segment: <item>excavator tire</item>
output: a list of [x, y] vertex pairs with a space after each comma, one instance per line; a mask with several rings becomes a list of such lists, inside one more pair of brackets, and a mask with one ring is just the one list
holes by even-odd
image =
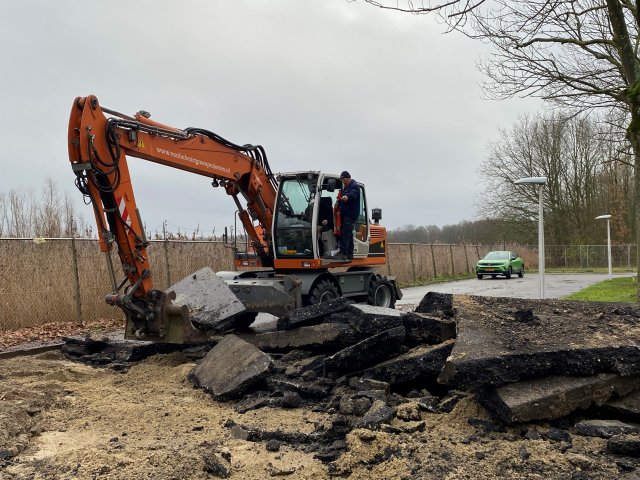
[[392, 283], [384, 278], [373, 276], [370, 283], [367, 303], [374, 306], [378, 306], [388, 308], [394, 308], [396, 299], [395, 289]]
[[340, 297], [337, 286], [330, 280], [323, 280], [316, 285], [311, 291], [309, 295], [309, 304], [316, 304]]

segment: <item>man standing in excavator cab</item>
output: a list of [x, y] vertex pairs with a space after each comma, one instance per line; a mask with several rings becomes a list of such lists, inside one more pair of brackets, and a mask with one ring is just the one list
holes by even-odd
[[339, 246], [340, 252], [335, 258], [338, 260], [350, 261], [353, 257], [354, 245], [353, 236], [354, 224], [359, 214], [360, 202], [360, 189], [357, 182], [352, 179], [348, 171], [343, 171], [340, 176], [343, 185], [342, 194], [338, 201], [339, 205], [341, 224], [341, 228], [339, 240]]

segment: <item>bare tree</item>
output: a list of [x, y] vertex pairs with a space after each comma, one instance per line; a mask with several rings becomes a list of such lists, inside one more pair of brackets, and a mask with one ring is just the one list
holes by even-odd
[[34, 236], [53, 237], [70, 236], [73, 230], [74, 234], [88, 237], [92, 236], [92, 229], [87, 224], [82, 214], [75, 211], [75, 207], [68, 192], [61, 192], [54, 180], [48, 178], [42, 188], [40, 197], [35, 197], [31, 190], [15, 188], [7, 192], [0, 192], [0, 237], [7, 236], [11, 237], [26, 238]]
[[8, 205], [7, 196], [4, 192], [0, 192], [0, 237], [4, 236], [8, 229]]
[[[489, 95], [498, 98], [517, 96], [539, 96], [552, 102], [583, 111], [598, 108], [618, 111], [624, 119], [624, 126], [633, 157], [634, 173], [634, 207], [635, 225], [640, 227], [640, 59], [638, 55], [640, 20], [639, 3], [631, 0], [497, 0], [470, 4], [462, 0], [448, 3], [438, 3], [436, 9], [452, 29], [457, 29], [472, 37], [487, 41], [495, 47], [494, 53], [481, 67], [488, 79], [484, 86]], [[386, 8], [414, 13], [430, 13], [434, 8], [415, 7], [410, 0], [402, 7], [403, 2], [386, 4]], [[640, 247], [640, 228], [636, 228], [636, 242]], [[364, 0], [378, 6], [376, 1]], [[637, 265], [640, 271], [640, 254]]]
[[[480, 173], [490, 194], [483, 196], [479, 204], [481, 214], [488, 218], [502, 217], [516, 225], [523, 222], [535, 223], [537, 218], [537, 193], [534, 189], [517, 186], [512, 183], [513, 179], [522, 176], [548, 176], [549, 182], [545, 198], [546, 224], [550, 243], [585, 242], [594, 241], [593, 224], [595, 216], [617, 204], [622, 214], [625, 198], [612, 195], [612, 184], [629, 182], [631, 172], [615, 162], [610, 162], [611, 149], [621, 141], [615, 142], [615, 133], [585, 115], [573, 116], [563, 116], [557, 113], [534, 117], [524, 116], [508, 131], [502, 129], [500, 139], [490, 144], [489, 158], [482, 165]], [[627, 222], [627, 218], [620, 218], [618, 222], [622, 225]]]
[[7, 193], [8, 213], [8, 226], [7, 235], [14, 237], [30, 237], [33, 233], [36, 214], [36, 210], [32, 194], [22, 190], [16, 189], [12, 189]]
[[52, 238], [55, 237], [60, 237], [63, 229], [63, 207], [61, 195], [55, 182], [52, 178], [47, 178], [42, 189], [40, 201], [37, 206], [37, 214], [35, 230], [35, 235]]

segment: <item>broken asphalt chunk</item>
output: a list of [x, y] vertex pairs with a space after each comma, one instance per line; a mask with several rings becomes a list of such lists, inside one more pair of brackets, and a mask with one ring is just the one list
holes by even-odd
[[194, 326], [201, 329], [208, 329], [216, 331], [223, 331], [233, 328], [235, 317], [246, 311], [245, 307], [230, 289], [221, 277], [217, 276], [215, 272], [209, 267], [204, 267], [171, 286], [167, 291], [175, 291], [176, 297], [173, 304], [186, 306], [189, 312], [189, 318]]
[[621, 455], [636, 457], [640, 457], [640, 435], [617, 435], [610, 438], [607, 442], [607, 450], [611, 453]]
[[[472, 387], [496, 386], [553, 375], [572, 376], [591, 376], [600, 373], [617, 373], [624, 376], [640, 374], [640, 322], [633, 316], [613, 316], [592, 328], [584, 328], [584, 306], [572, 311], [576, 302], [564, 301], [552, 301], [557, 308], [548, 314], [549, 301], [518, 299], [520, 309], [529, 309], [538, 319], [534, 322], [522, 322], [515, 319], [513, 313], [499, 314], [506, 311], [505, 299], [462, 295], [455, 295], [452, 300], [456, 310], [457, 340], [452, 352], [439, 379], [443, 383]], [[588, 307], [594, 310], [610, 308], [596, 304]]]
[[353, 304], [346, 307], [343, 311], [331, 315], [327, 321], [328, 323], [346, 324], [350, 326], [359, 337], [360, 340], [390, 329], [403, 326], [403, 318], [406, 314], [398, 310], [362, 304]]
[[311, 351], [322, 351], [335, 350], [354, 343], [357, 341], [353, 329], [347, 325], [339, 324], [321, 324], [312, 326], [298, 328], [293, 330], [270, 332], [258, 334], [241, 335], [240, 337], [265, 352], [287, 352], [294, 349], [307, 349]]
[[231, 473], [231, 466], [230, 461], [226, 459], [221, 455], [217, 453], [210, 453], [203, 457], [204, 465], [204, 470], [209, 473], [216, 477], [221, 478], [228, 478]]
[[479, 396], [480, 401], [494, 416], [507, 423], [525, 422], [535, 420], [549, 420], [562, 417], [578, 409], [585, 409], [592, 405], [601, 405], [615, 395], [624, 395], [640, 387], [640, 377], [623, 377], [613, 374], [602, 374], [591, 377], [573, 377], [553, 376], [510, 384], [491, 390], [487, 393]]
[[414, 311], [417, 313], [429, 314], [438, 317], [447, 319], [455, 317], [455, 311], [453, 303], [453, 295], [451, 294], [432, 292], [428, 292], [423, 298], [418, 306]]
[[640, 390], [635, 391], [619, 399], [611, 401], [604, 405], [604, 410], [613, 413], [617, 416], [632, 419], [636, 421], [640, 421]]
[[265, 378], [271, 369], [273, 362], [270, 356], [265, 354], [255, 347], [234, 335], [227, 335], [206, 355], [190, 374], [189, 378], [192, 383], [210, 393], [217, 399], [222, 400], [236, 398]]
[[405, 330], [403, 326], [399, 326], [379, 333], [335, 353], [324, 360], [324, 367], [326, 371], [343, 372], [352, 372], [360, 370], [397, 355], [400, 351], [405, 339]]
[[588, 436], [604, 438], [609, 438], [616, 435], [633, 434], [640, 434], [640, 426], [625, 423], [618, 420], [583, 420], [575, 425], [575, 429], [577, 433], [584, 436]]
[[278, 390], [296, 392], [303, 396], [310, 397], [323, 397], [329, 394], [330, 386], [323, 385], [313, 382], [306, 382], [302, 380], [289, 378], [279, 375], [277, 376], [272, 376], [267, 379], [267, 383], [272, 390]]
[[420, 313], [410, 312], [405, 315], [403, 319], [406, 332], [406, 344], [412, 347], [421, 344], [438, 344], [450, 339], [456, 338], [456, 328], [455, 321], [451, 319], [443, 319]]
[[[289, 365], [285, 369], [285, 374], [290, 377], [299, 377], [303, 375], [309, 375], [309, 371], [317, 375], [321, 374], [324, 368], [324, 363], [325, 355], [316, 355], [298, 360]], [[283, 358], [279, 361], [282, 362]]]
[[420, 379], [426, 379], [437, 376], [441, 370], [454, 345], [454, 340], [450, 340], [438, 345], [432, 346], [427, 345], [417, 347], [404, 354], [376, 365], [364, 371], [361, 375], [365, 378], [370, 378], [388, 383], [394, 385], [406, 383]]
[[377, 430], [382, 423], [388, 423], [393, 417], [394, 413], [394, 409], [385, 402], [381, 400], [376, 400], [367, 412], [356, 425], [355, 428], [366, 428], [372, 430]]
[[277, 320], [277, 330], [287, 330], [322, 323], [323, 319], [332, 314], [345, 309], [349, 305], [355, 302], [345, 297], [339, 297], [325, 302], [320, 303], [289, 311]]
[[154, 355], [174, 352], [182, 349], [182, 345], [167, 343], [162, 343], [139, 340], [133, 340], [123, 339], [120, 333], [104, 335], [98, 338], [86, 337], [67, 337], [61, 349], [67, 358], [96, 366], [102, 366], [122, 369], [129, 363], [139, 361]]

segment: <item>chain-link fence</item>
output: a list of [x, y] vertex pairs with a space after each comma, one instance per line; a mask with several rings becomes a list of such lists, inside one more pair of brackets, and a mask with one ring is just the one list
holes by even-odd
[[[93, 239], [67, 239], [0, 239], [0, 331], [9, 330], [51, 322], [80, 322], [103, 318], [123, 317], [120, 310], [105, 303], [104, 296], [112, 290], [106, 254], [99, 251], [97, 241]], [[394, 276], [403, 283], [432, 279], [437, 276], [469, 274], [473, 272], [477, 260], [492, 250], [514, 250], [520, 254], [528, 270], [537, 270], [537, 247], [508, 245], [388, 244], [388, 264], [379, 268], [380, 273]], [[148, 251], [151, 259], [155, 287], [164, 289], [204, 266], [209, 266], [216, 271], [235, 269], [232, 250], [219, 241], [195, 241], [160, 240], [151, 242]], [[607, 268], [606, 245], [577, 245], [573, 246], [545, 246], [546, 268], [584, 269]], [[613, 267], [634, 269], [637, 250], [634, 245], [612, 246]], [[110, 254], [118, 279], [124, 278], [116, 252]]]
[[[0, 239], [0, 331], [9, 330], [51, 322], [81, 322], [101, 318], [123, 317], [120, 310], [105, 303], [104, 296], [112, 290], [106, 254], [99, 251], [97, 239]], [[148, 252], [153, 261], [154, 286], [163, 289], [206, 265], [217, 271], [234, 269], [233, 256], [230, 249], [221, 242], [207, 241], [151, 241]], [[112, 252], [111, 259], [119, 282], [124, 277], [117, 254]]]
[[[550, 268], [588, 270], [604, 268], [608, 268], [607, 253], [607, 245], [569, 245], [567, 246], [545, 246], [545, 267]], [[634, 270], [636, 269], [637, 250], [635, 245], [611, 245], [611, 252], [612, 268]]]

